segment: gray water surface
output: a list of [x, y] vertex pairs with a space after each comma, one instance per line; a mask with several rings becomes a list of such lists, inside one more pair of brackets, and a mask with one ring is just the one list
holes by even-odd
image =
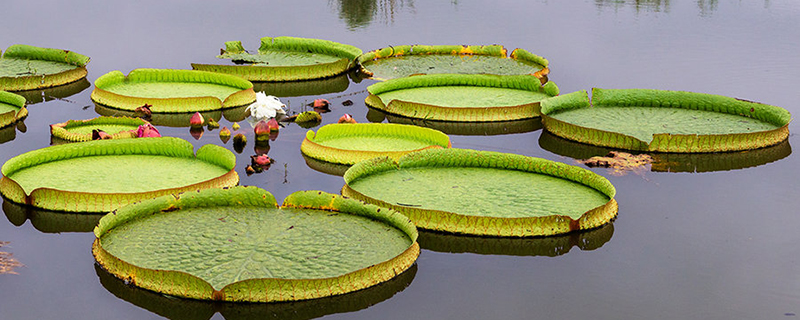
[[[605, 169], [593, 169], [616, 185], [619, 216], [612, 225], [590, 233], [557, 238], [504, 240], [423, 235], [420, 240], [423, 249], [414, 271], [387, 285], [355, 296], [294, 304], [236, 306], [175, 299], [127, 287], [97, 272], [91, 252], [93, 217], [25, 211], [7, 204], [2, 207], [8, 222], [0, 221], [0, 241], [10, 241], [7, 251], [25, 265], [16, 275], [0, 275], [0, 319], [229, 319], [246, 318], [409, 319], [791, 319], [800, 312], [800, 196], [800, 162], [790, 147], [798, 145], [797, 122], [792, 122], [788, 144], [746, 155], [709, 155], [681, 158], [682, 164], [668, 171], [615, 176]], [[784, 107], [799, 116], [800, 47], [800, 2], [789, 0], [588, 1], [436, 1], [370, 0], [256, 2], [252, 1], [150, 1], [121, 2], [33, 0], [4, 5], [0, 49], [19, 43], [72, 50], [90, 56], [88, 82], [114, 69], [127, 73], [136, 67], [189, 69], [192, 62], [212, 62], [225, 41], [241, 40], [247, 49], [257, 49], [260, 37], [284, 35], [325, 39], [354, 45], [366, 51], [396, 44], [503, 44], [510, 50], [520, 47], [550, 59], [551, 77], [564, 93], [593, 88], [641, 88], [694, 91], [736, 97]], [[291, 124], [270, 145], [269, 155], [278, 162], [266, 172], [247, 177], [243, 171], [254, 151], [252, 141], [236, 159], [242, 185], [263, 187], [280, 199], [297, 190], [317, 189], [338, 194], [343, 178], [310, 169], [298, 150], [306, 130]], [[94, 86], [78, 85], [77, 92], [34, 93], [25, 131], [2, 132], [0, 162], [51, 144], [48, 124], [98, 116], [89, 96]], [[570, 163], [583, 156], [604, 151], [547, 137], [536, 123], [513, 127], [453, 131], [452, 146], [515, 153]], [[317, 97], [331, 100], [333, 112], [322, 115], [325, 124], [348, 112], [360, 122], [367, 122], [366, 89], [372, 80], [350, 79], [309, 95], [287, 93], [282, 99], [295, 112]], [[211, 143], [225, 146], [213, 130], [196, 141], [186, 127], [158, 127], [162, 134], [187, 139], [198, 146]], [[372, 111], [370, 121], [383, 119]]]

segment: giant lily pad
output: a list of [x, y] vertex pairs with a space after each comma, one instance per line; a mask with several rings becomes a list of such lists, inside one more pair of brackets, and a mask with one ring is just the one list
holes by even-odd
[[0, 128], [2, 128], [11, 125], [24, 118], [29, 114], [25, 106], [26, 99], [19, 95], [10, 92], [0, 91]]
[[686, 92], [640, 89], [602, 89], [594, 88], [591, 103], [586, 91], [580, 91], [542, 101], [542, 121], [546, 130], [558, 136], [584, 143], [615, 148], [644, 151], [689, 153], [700, 152], [723, 152], [756, 149], [776, 144], [788, 138], [788, 124], [791, 119], [790, 113], [783, 108], [716, 95]]
[[255, 94], [252, 83], [239, 77], [223, 74], [203, 71], [187, 70], [153, 69], [135, 69], [126, 76], [119, 71], [112, 71], [102, 76], [95, 81], [95, 88], [91, 95], [92, 100], [99, 104], [119, 109], [133, 111], [138, 107], [147, 104], [151, 105], [150, 110], [154, 113], [191, 113], [199, 111], [210, 111], [247, 105], [255, 101]]
[[617, 212], [617, 204], [614, 199], [615, 189], [608, 180], [585, 169], [548, 160], [512, 154], [451, 148], [447, 149], [430, 149], [407, 154], [396, 162], [387, 157], [370, 159], [355, 164], [343, 175], [346, 183], [342, 191], [343, 195], [399, 211], [410, 217], [418, 227], [430, 230], [464, 234], [517, 237], [554, 235], [599, 227], [614, 218]]
[[365, 100], [368, 106], [393, 114], [412, 118], [442, 121], [475, 122], [504, 121], [535, 118], [539, 116], [539, 105], [542, 100], [558, 95], [559, 89], [552, 81], [542, 85], [535, 77], [527, 76], [464, 75], [450, 74], [439, 74], [408, 77], [374, 84], [368, 87], [369, 95]]
[[77, 81], [84, 78], [87, 74], [86, 65], [89, 61], [89, 57], [67, 50], [37, 47], [26, 45], [11, 45], [0, 59], [0, 90], [7, 90], [14, 91], [40, 89], [57, 86]]
[[105, 132], [115, 139], [136, 137], [136, 132], [139, 126], [148, 123], [148, 122], [138, 118], [120, 117], [102, 117], [84, 120], [69, 120], [65, 122], [51, 125], [51, 136], [68, 141], [88, 141], [92, 140], [92, 134], [93, 130], [101, 130]]
[[361, 71], [378, 80], [387, 80], [422, 74], [485, 74], [508, 75], [533, 75], [543, 80], [549, 72], [549, 62], [545, 59], [522, 49], [515, 49], [508, 58], [507, 51], [504, 47], [499, 45], [477, 46], [435, 45], [403, 45], [383, 48], [368, 52], [358, 57], [357, 61], [361, 67]]
[[93, 250], [96, 259], [107, 271], [140, 287], [174, 296], [205, 300], [263, 302], [305, 300], [342, 294], [362, 289], [387, 281], [410, 267], [419, 255], [416, 229], [408, 219], [399, 213], [338, 196], [316, 191], [300, 191], [289, 195], [280, 208], [271, 194], [254, 187], [239, 187], [228, 189], [212, 189], [149, 200], [114, 211], [103, 218], [96, 229]]
[[238, 183], [238, 176], [234, 170], [235, 156], [229, 151], [216, 145], [206, 145], [198, 149], [196, 157], [191, 143], [177, 138], [147, 138], [143, 139], [119, 139], [90, 141], [77, 144], [56, 145], [22, 154], [7, 161], [2, 167], [2, 178], [0, 182], [0, 193], [11, 201], [51, 210], [82, 212], [107, 212], [126, 204], [158, 196], [199, 189], [234, 186]]
[[218, 65], [193, 63], [192, 67], [197, 70], [211, 71], [236, 75], [252, 81], [290, 81], [316, 79], [329, 77], [341, 74], [355, 67], [355, 59], [362, 53], [361, 49], [348, 45], [325, 40], [290, 37], [263, 37], [257, 54], [250, 54], [245, 50], [240, 41], [232, 41], [226, 42], [226, 48], [218, 58], [229, 59], [234, 63], [243, 65]]
[[310, 129], [301, 145], [301, 150], [304, 155], [331, 163], [351, 165], [363, 160], [381, 156], [389, 156], [395, 159], [409, 152], [433, 148], [447, 148], [451, 146], [448, 136], [437, 130], [409, 125], [376, 123], [365, 123], [361, 124], [331, 124], [321, 127], [316, 133]]

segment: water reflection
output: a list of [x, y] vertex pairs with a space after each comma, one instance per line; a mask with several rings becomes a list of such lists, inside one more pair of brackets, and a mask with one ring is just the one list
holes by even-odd
[[117, 297], [156, 314], [169, 319], [209, 319], [218, 311], [226, 320], [243, 319], [312, 319], [331, 314], [358, 311], [388, 299], [407, 288], [417, 273], [417, 264], [413, 265], [407, 270], [390, 281], [362, 290], [338, 296], [304, 301], [276, 303], [224, 303], [177, 298], [127, 285], [121, 280], [108, 273], [95, 263], [95, 271], [103, 287]]
[[339, 12], [339, 18], [344, 21], [350, 30], [361, 29], [367, 27], [372, 23], [373, 19], [377, 17], [379, 21], [388, 24], [393, 24], [395, 20], [395, 16], [404, 10], [415, 13], [415, 9], [413, 0], [339, 0], [338, 3], [334, 4]]
[[331, 93], [343, 92], [349, 87], [350, 81], [348, 74], [344, 74], [336, 76], [317, 80], [278, 82], [253, 82], [255, 92], [264, 92], [268, 95], [280, 97], [292, 97], [314, 95], [319, 95]]
[[[0, 144], [10, 141], [15, 139], [16, 135], [17, 128], [16, 125], [11, 125], [0, 129]], [[20, 123], [22, 122], [21, 120]]]
[[336, 176], [343, 176], [344, 174], [350, 167], [349, 165], [340, 164], [327, 162], [309, 157], [302, 153], [302, 155], [308, 167], [316, 171]]
[[595, 0], [595, 5], [599, 8], [609, 8], [618, 9], [622, 7], [633, 7], [637, 13], [642, 11], [659, 12], [669, 12], [670, 6], [670, 0]]
[[[770, 163], [788, 157], [791, 153], [791, 148], [788, 139], [776, 145], [755, 150], [719, 153], [651, 153], [653, 160], [650, 171], [663, 172], [703, 172], [724, 171], [748, 168]], [[539, 146], [552, 153], [577, 159], [586, 159], [596, 156], [604, 156], [615, 149], [585, 144], [565, 139], [554, 135], [544, 130], [539, 139]]]
[[[190, 120], [194, 113], [153, 113], [148, 120], [152, 124], [157, 126], [178, 127], [190, 127]], [[218, 121], [223, 117], [229, 121], [234, 122], [241, 122], [249, 116], [249, 111], [246, 110], [247, 106], [239, 106], [241, 107], [230, 108], [222, 110], [200, 112], [204, 119], [212, 118]], [[95, 103], [95, 110], [99, 115], [108, 116], [117, 116], [136, 117], [140, 116], [136, 112], [112, 108]]]
[[437, 121], [413, 118], [409, 118], [391, 114], [385, 113], [376, 109], [368, 108], [367, 119], [372, 122], [380, 122], [384, 119], [391, 123], [408, 124], [435, 129], [443, 132], [449, 135], [485, 135], [483, 136], [523, 133], [535, 131], [542, 128], [541, 118], [506, 121], [486, 122], [455, 122]]
[[51, 211], [18, 204], [3, 198], [2, 208], [9, 222], [16, 226], [20, 226], [24, 224], [26, 220], [30, 220], [35, 229], [45, 233], [80, 232], [92, 232], [94, 228], [105, 213], [78, 213]]
[[418, 241], [421, 248], [438, 252], [461, 253], [470, 253], [490, 255], [538, 256], [547, 256], [554, 257], [568, 253], [573, 247], [577, 247], [584, 251], [590, 251], [601, 247], [612, 238], [614, 230], [613, 223], [608, 223], [600, 228], [561, 236], [522, 238], [483, 237], [449, 234], [420, 230]]
[[53, 100], [64, 100], [68, 97], [78, 93], [84, 90], [90, 86], [90, 82], [86, 78], [82, 78], [81, 80], [60, 86], [52, 87], [40, 90], [15, 91], [14, 93], [25, 97], [27, 105], [30, 105]]

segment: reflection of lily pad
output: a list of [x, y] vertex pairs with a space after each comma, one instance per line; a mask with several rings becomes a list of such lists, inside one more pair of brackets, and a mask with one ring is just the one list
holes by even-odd
[[383, 48], [368, 52], [358, 57], [357, 61], [360, 65], [362, 72], [371, 76], [375, 79], [384, 80], [400, 78], [420, 74], [484, 74], [507, 75], [533, 75], [541, 79], [549, 73], [549, 62], [545, 59], [522, 49], [515, 49], [508, 58], [507, 51], [503, 46], [497, 45], [482, 46], [428, 45], [402, 45]]
[[376, 158], [357, 163], [344, 174], [346, 184], [342, 191], [343, 195], [397, 210], [409, 216], [417, 226], [424, 229], [454, 233], [499, 236], [536, 236], [562, 234], [572, 231], [596, 228], [610, 221], [617, 214], [617, 204], [613, 197], [616, 191], [608, 180], [585, 169], [543, 159], [503, 153], [450, 148], [446, 149], [430, 149], [407, 154], [395, 162], [388, 158]]
[[13, 140], [16, 138], [16, 127], [12, 126], [7, 126], [9, 127], [0, 128], [0, 144]]
[[316, 79], [329, 77], [341, 74], [355, 67], [354, 59], [362, 53], [361, 49], [348, 45], [325, 40], [289, 37], [263, 37], [257, 54], [250, 54], [245, 50], [240, 41], [232, 41], [226, 42], [226, 48], [220, 58], [232, 60], [236, 65], [191, 64], [193, 68], [197, 70], [211, 71], [236, 75], [252, 81], [290, 81]]
[[[753, 150], [719, 153], [649, 153], [653, 159], [650, 170], [660, 172], [705, 172], [735, 170], [762, 165], [788, 157], [792, 151], [788, 139], [773, 146]], [[576, 159], [586, 159], [607, 154], [615, 149], [585, 144], [558, 137], [544, 130], [540, 136], [539, 145], [544, 149], [559, 155], [570, 157]]]
[[118, 117], [103, 117], [84, 120], [69, 120], [65, 122], [51, 125], [51, 134], [57, 138], [69, 141], [88, 141], [92, 140], [92, 134], [93, 130], [101, 130], [110, 135], [113, 139], [128, 138], [132, 138], [136, 137], [136, 132], [139, 126], [148, 123], [140, 118]]
[[133, 111], [138, 107], [147, 104], [151, 105], [150, 110], [154, 113], [185, 113], [201, 111], [211, 111], [247, 105], [255, 101], [255, 93], [250, 82], [235, 76], [203, 71], [187, 70], [147, 69], [137, 69], [130, 72], [128, 76], [123, 75], [120, 71], [112, 71], [102, 76], [95, 81], [95, 88], [91, 95], [92, 100], [99, 104], [119, 109]]
[[388, 156], [396, 159], [409, 152], [433, 148], [450, 148], [449, 137], [437, 130], [409, 125], [376, 123], [364, 123], [362, 124], [331, 124], [323, 126], [316, 133], [310, 129], [301, 145], [301, 152], [307, 156], [332, 163], [343, 164], [353, 164], [363, 160], [381, 156]]
[[157, 198], [122, 208], [105, 216], [95, 230], [96, 239], [93, 248], [94, 257], [107, 271], [140, 287], [170, 295], [204, 300], [265, 302], [304, 300], [342, 294], [366, 288], [389, 280], [410, 267], [419, 255], [416, 229], [407, 218], [398, 213], [334, 195], [316, 191], [300, 191], [287, 196], [282, 207], [278, 207], [273, 196], [253, 186], [225, 189], [211, 189]]
[[70, 83], [53, 87], [35, 90], [16, 91], [15, 93], [25, 97], [28, 105], [49, 101], [56, 99], [63, 99], [76, 94], [88, 88], [91, 84], [85, 77], [80, 80]]
[[220, 313], [226, 320], [247, 319], [274, 319], [297, 320], [315, 319], [327, 315], [356, 311], [364, 309], [388, 299], [406, 288], [415, 277], [417, 269], [416, 264], [411, 266], [407, 271], [388, 281], [372, 287], [347, 294], [311, 300], [268, 304], [247, 304], [215, 302], [187, 299], [179, 299], [131, 286], [105, 271], [99, 266], [95, 264], [96, 273], [102, 286], [117, 297], [166, 318], [175, 320], [182, 319], [209, 319], [216, 313]]
[[[541, 120], [538, 118], [517, 120], [488, 122], [461, 122], [439, 121], [410, 118], [389, 114], [385, 114], [385, 119], [391, 123], [408, 124], [435, 129], [449, 135], [476, 135], [481, 136], [523, 133], [535, 131], [542, 128]], [[370, 112], [382, 112], [375, 109], [370, 109]]]
[[587, 91], [580, 91], [542, 101], [542, 119], [545, 129], [558, 136], [584, 143], [632, 150], [666, 152], [722, 152], [755, 149], [776, 144], [788, 138], [788, 126], [791, 116], [785, 109], [773, 106], [716, 95], [686, 92], [639, 89], [600, 89], [594, 88], [590, 105]]
[[413, 118], [442, 121], [481, 122], [527, 119], [539, 116], [539, 103], [544, 99], [558, 95], [558, 88], [552, 81], [542, 85], [535, 77], [527, 76], [461, 75], [443, 74], [407, 77], [374, 84], [368, 87], [369, 95], [366, 99], [367, 105], [385, 112]]
[[82, 79], [87, 75], [86, 64], [90, 61], [89, 57], [67, 50], [37, 47], [26, 45], [11, 45], [0, 59], [0, 90], [7, 90], [14, 91], [40, 89], [62, 85]]
[[427, 231], [421, 231], [419, 237], [420, 246], [424, 249], [440, 252], [459, 253], [470, 253], [492, 255], [537, 256], [558, 256], [568, 253], [574, 246], [584, 251], [591, 251], [599, 248], [612, 239], [614, 230], [613, 223], [609, 223], [599, 228], [580, 232], [575, 232], [565, 235], [542, 237], [508, 238], [460, 235]]
[[184, 191], [237, 185], [239, 177], [234, 170], [235, 156], [229, 151], [216, 145], [206, 145], [198, 149], [196, 157], [189, 142], [176, 138], [148, 138], [144, 139], [118, 139], [89, 141], [78, 144], [57, 145], [25, 153], [8, 160], [2, 167], [3, 176], [0, 180], [0, 192], [11, 201], [51, 210], [86, 212], [108, 212], [122, 205], [150, 198]]
[[26, 220], [30, 220], [31, 224], [38, 230], [45, 233], [80, 232], [91, 232], [102, 216], [102, 214], [80, 213], [70, 213], [66, 212], [45, 210], [18, 204], [4, 199], [2, 207], [9, 221], [16, 226], [21, 226]]
[[350, 165], [340, 164], [333, 163], [316, 159], [308, 156], [302, 153], [302, 155], [306, 163], [311, 169], [324, 173], [337, 176], [343, 176], [346, 171], [350, 168]]
[[255, 92], [264, 92], [268, 95], [280, 97], [313, 96], [346, 91], [349, 86], [350, 82], [347, 74], [343, 74], [337, 76], [321, 79], [285, 82], [253, 82]]
[[[190, 127], [190, 120], [194, 113], [153, 113], [149, 118], [150, 123], [157, 126], [180, 127]], [[247, 106], [238, 107], [222, 110], [200, 112], [204, 119], [212, 118], [218, 121], [224, 118], [232, 122], [237, 122], [242, 121], [248, 117], [250, 113], [246, 110]], [[95, 110], [99, 115], [114, 117], [136, 117], [141, 115], [133, 111], [128, 111], [106, 107], [99, 104], [95, 104]]]
[[13, 124], [20, 120], [25, 118], [28, 114], [27, 108], [25, 106], [25, 98], [19, 95], [10, 92], [0, 91], [0, 128], [2, 128]]

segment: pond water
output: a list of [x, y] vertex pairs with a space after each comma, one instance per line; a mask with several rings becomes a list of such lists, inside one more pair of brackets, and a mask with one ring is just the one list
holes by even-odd
[[[0, 319], [156, 319], [321, 318], [330, 319], [467, 319], [478, 318], [503, 319], [632, 319], [651, 318], [692, 319], [785, 319], [800, 314], [800, 196], [800, 160], [790, 152], [800, 127], [793, 121], [788, 143], [750, 153], [684, 156], [660, 155], [672, 162], [652, 170], [618, 176], [605, 169], [591, 169], [609, 178], [616, 187], [620, 216], [610, 225], [589, 233], [542, 239], [490, 239], [424, 234], [419, 238], [423, 249], [416, 266], [393, 282], [351, 295], [316, 301], [270, 305], [229, 305], [180, 300], [130, 288], [97, 270], [90, 251], [95, 216], [28, 211], [4, 202], [0, 239], [10, 243], [2, 248], [24, 264], [17, 275], [0, 275]], [[550, 77], [564, 93], [595, 87], [682, 90], [731, 96], [781, 106], [800, 116], [797, 87], [800, 82], [800, 2], [789, 0], [707, 0], [671, 1], [667, 0], [477, 1], [342, 0], [265, 3], [253, 1], [158, 1], [114, 2], [33, 0], [4, 7], [1, 49], [18, 43], [72, 50], [90, 56], [88, 82], [48, 91], [27, 93], [30, 115], [22, 128], [0, 131], [0, 163], [24, 152], [50, 146], [49, 124], [98, 116], [89, 96], [96, 78], [115, 69], [127, 73], [136, 67], [189, 69], [192, 62], [211, 63], [225, 41], [241, 40], [247, 49], [256, 50], [260, 37], [285, 35], [325, 39], [353, 45], [366, 51], [398, 44], [503, 44], [510, 50], [519, 47], [550, 59]], [[542, 132], [540, 123], [515, 123], [484, 126], [449, 126], [453, 147], [517, 153], [569, 163], [606, 151], [560, 140]], [[254, 151], [252, 141], [236, 159], [242, 185], [254, 185], [270, 191], [280, 200], [295, 191], [313, 189], [339, 193], [343, 178], [310, 169], [299, 151], [306, 130], [290, 124], [270, 144], [269, 155], [277, 161], [269, 170], [248, 177], [243, 171]], [[332, 101], [332, 113], [323, 114], [323, 123], [331, 123], [347, 112], [360, 122], [388, 120], [365, 106], [366, 88], [373, 80], [332, 78], [319, 84], [261, 85], [280, 94], [293, 112], [319, 97]], [[195, 140], [187, 127], [158, 126], [163, 135], [185, 138], [197, 147], [213, 143], [233, 149], [232, 142], [222, 143], [214, 130]]]

